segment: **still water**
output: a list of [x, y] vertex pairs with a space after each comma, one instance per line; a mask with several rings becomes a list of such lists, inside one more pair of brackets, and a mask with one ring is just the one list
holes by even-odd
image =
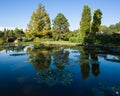
[[0, 47], [0, 96], [118, 96], [120, 95], [115, 95], [116, 92], [120, 93], [120, 54], [97, 48], [74, 47], [60, 46], [46, 45], [34, 44], [36, 45], [21, 46], [23, 45], [17, 46], [12, 46]]

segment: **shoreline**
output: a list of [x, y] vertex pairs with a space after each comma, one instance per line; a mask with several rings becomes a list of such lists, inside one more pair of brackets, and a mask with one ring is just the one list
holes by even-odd
[[[47, 42], [43, 41], [42, 41], [40, 42], [23, 42], [19, 43], [24, 45], [25, 43], [25, 45], [32, 44], [36, 43], [41, 44], [56, 45], [65, 46], [74, 46], [72, 47], [78, 46], [82, 46], [92, 48], [90, 47], [103, 48], [120, 48], [120, 46], [114, 45], [107, 45], [95, 44], [97, 45], [93, 44], [87, 44], [73, 43], [65, 41], [52, 41], [54, 42], [50, 41], [52, 42], [46, 41]], [[5, 43], [7, 44], [0, 45], [0, 46], [11, 45], [11, 46], [16, 44], [12, 43]], [[19, 44], [18, 43], [18, 45], [19, 45]]]

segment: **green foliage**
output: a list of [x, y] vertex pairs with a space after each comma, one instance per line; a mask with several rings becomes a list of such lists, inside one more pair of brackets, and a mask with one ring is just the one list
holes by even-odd
[[12, 33], [12, 37], [16, 37], [17, 38], [21, 41], [22, 41], [22, 37], [26, 36], [25, 35], [24, 31], [22, 29], [16, 28], [14, 30], [14, 35], [12, 31], [11, 35]]
[[34, 42], [40, 42], [40, 38], [36, 37], [34, 40]]
[[108, 30], [109, 34], [112, 34], [120, 31], [120, 22], [119, 22], [114, 25], [110, 25]]
[[108, 27], [104, 25], [101, 25], [99, 29], [99, 31], [104, 31], [108, 32]]
[[33, 41], [33, 38], [25, 38], [24, 37], [23, 42], [29, 42]]
[[[14, 31], [12, 30], [11, 29], [8, 33], [8, 36], [11, 37], [15, 37]], [[17, 37], [17, 36], [16, 35], [16, 37]]]
[[69, 40], [71, 42], [77, 43], [81, 43], [83, 41], [78, 37], [70, 37]]
[[6, 41], [10, 38], [15, 40], [16, 39], [20, 40], [21, 42], [22, 40], [22, 39], [25, 35], [25, 34], [22, 29], [15, 28], [14, 30], [4, 29], [4, 31], [0, 31], [0, 38], [3, 39], [4, 42], [8, 42]]
[[41, 38], [39, 37], [47, 38], [51, 37], [51, 33], [50, 29], [51, 29], [50, 25], [50, 21], [49, 16], [46, 11], [44, 7], [44, 6], [41, 5], [43, 4], [39, 4], [38, 7], [35, 12], [34, 11], [31, 17], [31, 19], [28, 25], [27, 32], [26, 31], [27, 36], [34, 38], [38, 37]]
[[[82, 43], [87, 43], [91, 44], [95, 43], [99, 43], [100, 42], [96, 40], [98, 39], [94, 36], [96, 36], [96, 32], [98, 32], [100, 27], [101, 21], [101, 16], [102, 14], [100, 10], [98, 9], [94, 11], [93, 20], [92, 24], [90, 21], [91, 20], [90, 9], [88, 6], [84, 6], [84, 8], [82, 16], [82, 21], [80, 22], [84, 22], [83, 23], [83, 26], [82, 24], [82, 23], [80, 23], [82, 26], [81, 25], [82, 29], [81, 27], [80, 31], [82, 35], [81, 38]], [[85, 19], [86, 14], [87, 14], [87, 16]], [[84, 24], [85, 21], [87, 23]], [[88, 12], [86, 13], [84, 12]]]
[[119, 45], [120, 43], [120, 42], [117, 41], [120, 41], [120, 36], [113, 34], [112, 35], [108, 34], [104, 35], [102, 34], [98, 34], [96, 35], [95, 36], [88, 39], [88, 43], [100, 44], [107, 45]]
[[113, 33], [117, 32], [116, 26], [114, 25], [110, 25], [109, 28], [109, 34], [113, 34]]
[[0, 39], [3, 35], [3, 31], [0, 31]]
[[67, 35], [69, 31], [69, 25], [68, 21], [65, 16], [61, 13], [59, 13], [55, 18], [53, 21], [53, 27], [52, 31], [54, 40], [68, 40]]
[[4, 42], [1, 38], [0, 40], [0, 44], [1, 46]]
[[83, 9], [82, 16], [80, 23], [80, 37], [83, 44], [84, 42], [85, 37], [89, 34], [90, 30], [91, 14], [91, 11], [88, 5], [85, 5]]
[[93, 20], [91, 28], [91, 34], [93, 35], [97, 34], [95, 33], [98, 32], [100, 27], [102, 15], [102, 11], [101, 13], [100, 9], [98, 9], [94, 11]]

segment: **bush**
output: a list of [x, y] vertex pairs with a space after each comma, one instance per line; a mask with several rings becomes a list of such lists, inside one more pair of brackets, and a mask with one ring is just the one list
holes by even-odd
[[40, 42], [40, 38], [36, 37], [34, 40], [34, 42]]
[[1, 46], [4, 42], [1, 38], [0, 40], [0, 44]]
[[81, 38], [77, 37], [70, 37], [69, 40], [71, 42], [77, 43], [81, 43], [82, 42]]

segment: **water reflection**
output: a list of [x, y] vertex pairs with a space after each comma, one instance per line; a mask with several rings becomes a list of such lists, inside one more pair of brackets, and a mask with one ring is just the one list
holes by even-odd
[[84, 47], [79, 50], [81, 54], [80, 55], [80, 65], [82, 77], [83, 80], [87, 80], [88, 79], [90, 74], [90, 70], [92, 70], [92, 75], [95, 77], [99, 75], [100, 73], [100, 68], [99, 70], [100, 66], [98, 61], [98, 57], [94, 50], [89, 50]]
[[28, 60], [30, 63], [31, 61], [35, 69], [36, 70], [40, 71], [48, 69], [50, 65], [51, 59], [49, 50], [46, 50], [45, 47], [43, 49], [39, 48], [41, 49], [37, 48], [36, 47], [38, 46], [34, 46], [34, 48], [28, 48], [27, 50], [27, 54], [29, 54], [29, 59]]
[[[20, 51], [17, 46], [11, 46], [11, 48], [5, 47], [1, 47], [0, 50], [0, 73], [1, 75], [0, 80], [1, 88], [0, 96], [7, 96], [11, 94], [9, 93], [13, 92], [11, 95], [15, 96], [15, 92], [17, 96], [41, 96], [39, 95], [44, 94], [44, 96], [52, 96], [54, 92], [56, 94], [53, 96], [59, 96], [57, 95], [64, 96], [116, 96], [113, 94], [117, 91], [120, 91], [120, 79], [119, 75], [120, 71], [120, 65], [118, 61], [120, 60], [120, 54], [112, 53], [108, 53], [108, 51], [104, 50], [95, 49], [91, 49], [83, 47], [65, 47], [49, 45], [36, 44], [34, 45], [26, 46], [22, 46]], [[99, 82], [105, 82], [103, 81], [107, 82], [104, 84], [99, 84]], [[47, 93], [46, 90], [51, 90]], [[13, 54], [15, 53], [20, 53], [18, 54]], [[25, 62], [26, 60], [30, 62]], [[7, 50], [7, 53], [4, 51]], [[24, 53], [26, 54], [21, 54]], [[4, 59], [6, 58], [7, 60]], [[18, 87], [19, 84], [19, 89]]]
[[[28, 60], [30, 63], [31, 61], [33, 65], [35, 69], [35, 70], [39, 71], [38, 73], [40, 78], [39, 79], [43, 78], [44, 75], [47, 79], [47, 77], [52, 78], [52, 76], [56, 74], [56, 73], [60, 74], [64, 74], [65, 70], [64, 70], [69, 64], [70, 66], [70, 61], [69, 54], [73, 54], [68, 50], [66, 50], [66, 49], [62, 47], [58, 48], [45, 45], [34, 45], [34, 47], [32, 48], [28, 48], [27, 50], [27, 54], [29, 54], [29, 58]], [[86, 50], [86, 48], [82, 48], [82, 46], [79, 50], [80, 54], [80, 63], [81, 75], [83, 80], [87, 80], [89, 78], [90, 74], [91, 71], [93, 73], [91, 74], [95, 77], [97, 77], [100, 73], [100, 66], [98, 61], [98, 57], [94, 50], [90, 51], [92, 50]], [[76, 64], [72, 64], [74, 65], [77, 65], [77, 63], [73, 62], [71, 62]], [[40, 81], [47, 80], [49, 80], [44, 78], [43, 80]], [[55, 69], [56, 71], [54, 72], [53, 70]], [[51, 68], [51, 66], [53, 67], [55, 68]], [[61, 81], [60, 77], [59, 80]], [[54, 76], [57, 77], [59, 76]], [[52, 74], [49, 74], [50, 73]], [[45, 75], [46, 74], [48, 75]]]
[[[11, 44], [7, 44], [9, 45], [0, 46], [0, 52], [4, 52], [9, 54], [9, 56], [22, 56], [27, 54], [24, 52], [24, 48], [27, 46], [19, 44], [17, 45]], [[22, 53], [21, 54], [21, 52], [22, 52]]]
[[[27, 50], [27, 54], [29, 54], [29, 58], [28, 61], [32, 63], [35, 69], [35, 70], [39, 71], [37, 73], [37, 77], [34, 78], [38, 81], [36, 82], [42, 83], [46, 83], [51, 86], [53, 86], [55, 84], [61, 84], [65, 85], [67, 84], [71, 84], [73, 75], [71, 71], [67, 70], [64, 70], [64, 68], [67, 64], [68, 66], [68, 60], [69, 52], [64, 50], [63, 48], [59, 48], [58, 50], [55, 50], [55, 48], [50, 48], [50, 46], [39, 45], [39, 46], [34, 45], [34, 47], [32, 48], [28, 48]], [[50, 64], [55, 67], [57, 68], [55, 69], [51, 68], [50, 69]], [[52, 65], [51, 62], [51, 60], [53, 60], [52, 63]], [[52, 58], [54, 59], [51, 59]]]
[[90, 72], [89, 58], [89, 55], [87, 51], [84, 50], [86, 49], [80, 49], [80, 54], [81, 52], [80, 57], [80, 65], [82, 78], [84, 80], [88, 79]]
[[63, 70], [65, 66], [69, 64], [69, 60], [68, 55], [69, 57], [69, 51], [66, 51], [61, 47], [59, 50], [53, 53], [53, 63], [59, 70]]
[[98, 57], [94, 50], [91, 52], [90, 51], [90, 55], [92, 67], [92, 73], [94, 77], [97, 77], [100, 73], [100, 65], [98, 61]]

